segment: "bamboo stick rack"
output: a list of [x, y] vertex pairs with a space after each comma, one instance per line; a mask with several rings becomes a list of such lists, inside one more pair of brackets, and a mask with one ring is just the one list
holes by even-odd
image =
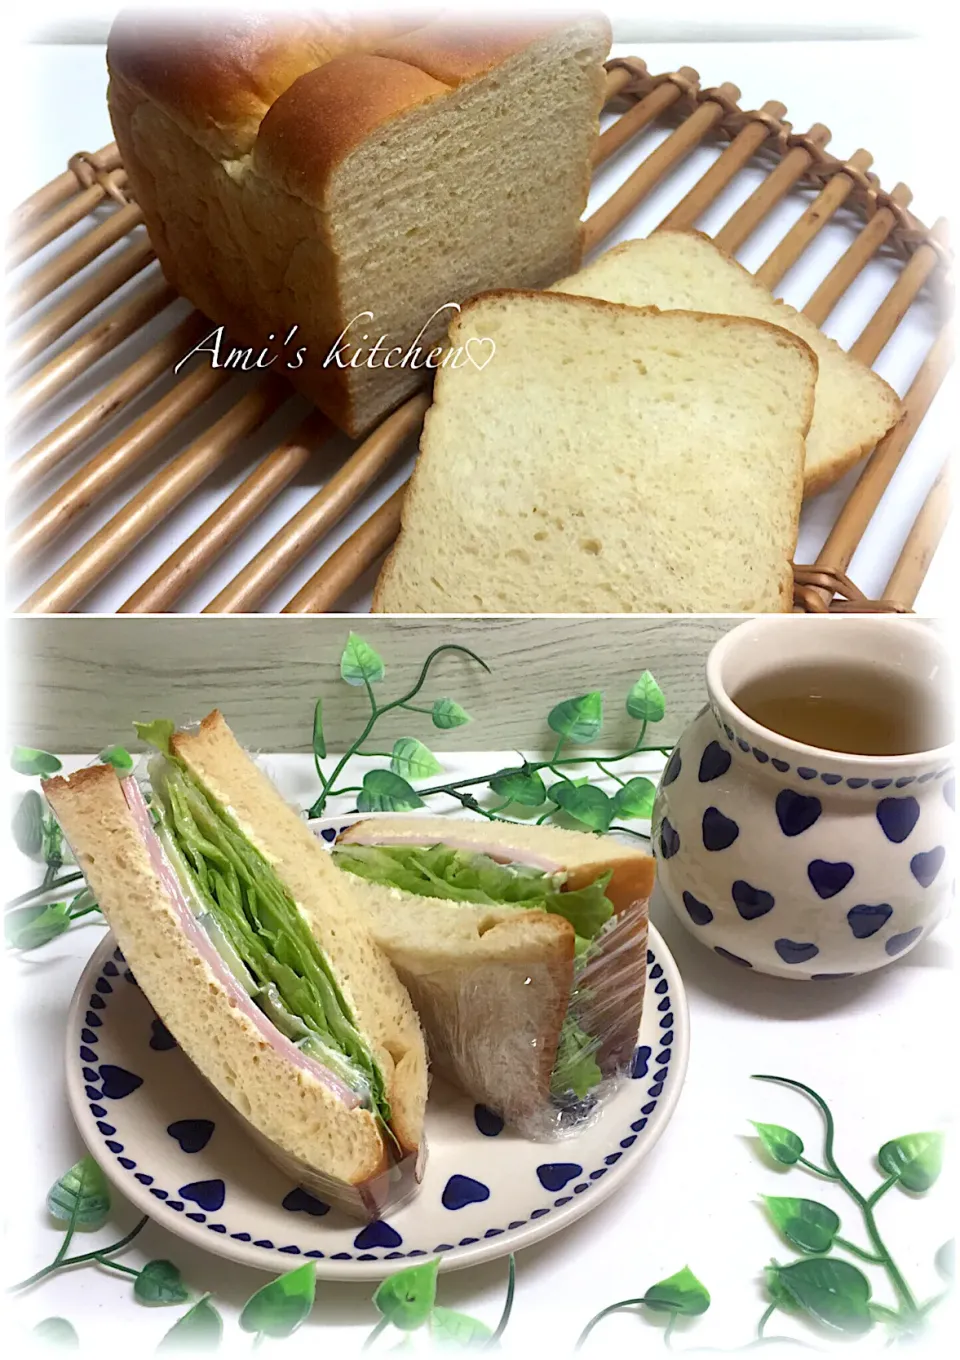
[[[73, 156], [66, 171], [16, 209], [7, 260], [15, 271], [8, 294], [9, 317], [21, 323], [7, 341], [15, 385], [8, 402], [14, 428], [36, 437], [9, 469], [8, 579], [12, 589], [28, 569], [41, 579], [27, 597], [10, 600], [24, 614], [82, 610], [90, 594], [152, 536], [160, 535], [166, 556], [119, 608], [120, 613], [175, 612], [267, 511], [280, 517], [280, 527], [202, 607], [206, 613], [260, 612], [304, 563], [316, 569], [279, 607], [285, 614], [335, 611], [383, 556], [398, 532], [404, 481], [429, 398], [411, 398], [354, 447], [278, 379], [229, 374], [198, 364], [173, 379], [172, 367], [211, 326], [204, 317], [185, 308], [160, 273], [114, 146]], [[712, 235], [721, 247], [735, 256], [787, 198], [806, 195], [806, 206], [755, 272], [774, 292], [830, 222], [842, 222], [850, 239], [802, 308], [820, 326], [843, 304], [871, 261], [893, 261], [893, 281], [850, 349], [862, 361], [874, 365], [908, 315], [923, 305], [933, 314], [930, 337], [903, 392], [904, 416], [861, 467], [812, 562], [795, 567], [795, 608], [806, 611], [910, 611], [949, 516], [948, 461], [945, 457], [883, 590], [870, 599], [846, 575], [859, 545], [953, 361], [949, 322], [952, 257], [943, 220], [928, 228], [910, 212], [907, 186], [883, 190], [864, 149], [843, 160], [827, 150], [831, 132], [821, 124], [796, 133], [778, 101], [744, 111], [734, 84], [705, 88], [691, 67], [653, 76], [637, 57], [608, 62], [607, 125], [594, 149], [594, 174], [622, 154], [639, 153], [638, 164], [585, 221], [587, 251], [595, 250], [656, 191], [669, 189], [693, 153], [712, 147], [714, 157], [653, 227], [691, 228], [743, 181], [753, 186]], [[169, 518], [239, 459], [241, 480], [182, 541], [169, 542]], [[97, 530], [83, 534], [92, 509], [120, 497], [116, 510]], [[265, 452], [253, 453], [253, 435], [281, 426]], [[66, 403], [70, 413], [39, 434], [44, 416]], [[307, 476], [307, 499], [287, 500], [293, 485]], [[98, 379], [98, 363], [109, 358], [116, 376]], [[124, 499], [126, 486], [139, 475], [140, 487]]]

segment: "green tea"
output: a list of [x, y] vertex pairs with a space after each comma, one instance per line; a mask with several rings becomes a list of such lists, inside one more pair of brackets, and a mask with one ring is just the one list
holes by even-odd
[[793, 666], [752, 680], [731, 696], [741, 710], [765, 728], [806, 745], [855, 755], [890, 756], [918, 753], [940, 747], [952, 741], [953, 731], [945, 696], [935, 702], [896, 671], [843, 663]]

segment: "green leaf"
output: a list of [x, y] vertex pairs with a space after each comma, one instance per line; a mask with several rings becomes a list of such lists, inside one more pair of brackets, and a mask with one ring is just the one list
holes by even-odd
[[606, 831], [612, 822], [614, 814], [614, 802], [605, 792], [596, 786], [587, 784], [579, 786], [570, 781], [560, 781], [549, 790], [549, 797], [555, 802], [571, 817], [596, 831]]
[[794, 1165], [804, 1151], [804, 1145], [798, 1135], [782, 1126], [751, 1121], [759, 1136], [763, 1148], [774, 1161], [783, 1165]]
[[763, 1196], [767, 1212], [774, 1225], [786, 1239], [803, 1252], [810, 1253], [820, 1253], [829, 1251], [840, 1228], [840, 1220], [834, 1211], [820, 1202], [802, 1198]]
[[497, 795], [519, 805], [533, 808], [542, 806], [546, 800], [546, 791], [544, 783], [538, 772], [524, 767], [500, 770], [489, 780], [489, 787]]
[[85, 1156], [58, 1179], [47, 1194], [47, 1207], [53, 1217], [64, 1222], [74, 1221], [76, 1227], [93, 1230], [103, 1225], [110, 1211], [110, 1196], [106, 1180], [100, 1168], [91, 1156]]
[[424, 805], [423, 800], [406, 780], [389, 770], [377, 769], [366, 773], [363, 778], [361, 791], [357, 801], [358, 810], [362, 812], [379, 811], [404, 811]]
[[939, 1248], [935, 1256], [934, 1264], [939, 1275], [945, 1280], [953, 1280], [955, 1276], [955, 1239], [950, 1239]]
[[75, 1349], [79, 1347], [79, 1337], [73, 1326], [67, 1319], [55, 1316], [43, 1319], [32, 1328], [32, 1335], [38, 1339], [48, 1344]]
[[44, 804], [40, 794], [35, 790], [30, 790], [23, 797], [12, 820], [12, 830], [15, 842], [19, 850], [25, 855], [34, 856], [40, 853], [43, 842]]
[[190, 1293], [185, 1286], [180, 1272], [175, 1264], [165, 1259], [157, 1259], [147, 1263], [140, 1272], [134, 1284], [134, 1295], [140, 1302], [151, 1305], [186, 1302]]
[[62, 767], [62, 762], [54, 755], [46, 751], [20, 746], [15, 746], [11, 755], [11, 766], [18, 773], [30, 776], [48, 777], [58, 772]]
[[651, 673], [645, 670], [628, 693], [626, 700], [626, 709], [629, 716], [643, 722], [659, 722], [665, 715], [665, 699], [657, 682]]
[[275, 1338], [283, 1338], [292, 1334], [308, 1316], [313, 1306], [316, 1286], [316, 1267], [314, 1262], [309, 1262], [275, 1279], [252, 1295], [240, 1313], [239, 1324], [242, 1330]]
[[613, 801], [615, 816], [631, 819], [649, 819], [652, 814], [656, 788], [650, 779], [643, 777], [634, 777], [616, 791]]
[[922, 1193], [929, 1189], [939, 1177], [942, 1167], [944, 1138], [941, 1133], [928, 1132], [901, 1136], [884, 1144], [877, 1155], [878, 1164], [889, 1175], [895, 1175], [902, 1187], [913, 1192]]
[[710, 1294], [689, 1268], [685, 1266], [682, 1270], [650, 1287], [644, 1294], [643, 1303], [654, 1311], [662, 1311], [687, 1316], [695, 1316], [705, 1313], [710, 1305]]
[[378, 1288], [373, 1297], [373, 1301], [378, 1310], [394, 1326], [403, 1331], [413, 1331], [424, 1325], [430, 1317], [435, 1301], [439, 1256], [430, 1262], [402, 1270], [387, 1278]]
[[66, 931], [71, 923], [69, 903], [56, 902], [47, 905], [27, 906], [11, 911], [5, 915], [5, 938], [9, 947], [24, 950], [41, 947]]
[[822, 1324], [850, 1335], [862, 1335], [871, 1329], [874, 1321], [869, 1306], [871, 1287], [865, 1275], [854, 1265], [838, 1258], [817, 1257], [798, 1261], [777, 1269], [779, 1283], [797, 1306], [804, 1312]]
[[794, 1298], [780, 1279], [780, 1266], [774, 1262], [764, 1269], [764, 1282], [771, 1302], [775, 1303], [778, 1309], [788, 1314], [794, 1314], [799, 1311], [798, 1306]]
[[175, 731], [175, 725], [173, 721], [168, 719], [156, 719], [149, 722], [142, 722], [134, 721], [133, 726], [139, 739], [165, 755], [171, 755], [170, 741]]
[[158, 1352], [173, 1350], [181, 1350], [190, 1352], [216, 1350], [221, 1342], [223, 1330], [222, 1318], [206, 1295], [174, 1323], [161, 1340], [157, 1348]]
[[432, 720], [435, 727], [442, 729], [451, 729], [467, 723], [471, 721], [470, 715], [456, 702], [448, 698], [439, 698], [434, 701], [432, 712]]
[[555, 706], [548, 715], [548, 726], [558, 735], [577, 744], [587, 743], [597, 736], [601, 729], [602, 723], [603, 697], [601, 692], [595, 691], [588, 694], [566, 700]]
[[430, 750], [416, 738], [405, 737], [397, 740], [394, 745], [391, 760], [391, 768], [395, 774], [412, 778], [426, 778], [442, 771], [442, 767]]
[[122, 774], [129, 773], [134, 768], [134, 761], [132, 756], [126, 748], [120, 745], [113, 745], [101, 751], [99, 758], [102, 763], [109, 765]]
[[323, 759], [327, 754], [322, 717], [322, 699], [318, 698], [315, 704], [313, 726], [313, 751], [317, 757]]
[[343, 680], [352, 687], [376, 683], [383, 679], [385, 672], [384, 664], [378, 653], [358, 635], [351, 632], [341, 658], [340, 672]]
[[45, 818], [43, 823], [41, 853], [48, 867], [59, 869], [63, 861], [64, 841], [62, 831], [55, 817], [51, 816]]
[[439, 1306], [435, 1306], [430, 1317], [430, 1329], [432, 1337], [439, 1346], [446, 1348], [484, 1349], [494, 1332], [484, 1323], [467, 1315]]

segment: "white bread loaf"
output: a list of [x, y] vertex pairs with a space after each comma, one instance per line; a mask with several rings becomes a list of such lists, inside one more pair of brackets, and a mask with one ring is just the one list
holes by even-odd
[[372, 607], [378, 612], [473, 613], [741, 612], [790, 610], [792, 603], [792, 567], [802, 494], [804, 439], [812, 414], [817, 360], [797, 336], [763, 321], [676, 311], [641, 310], [559, 293], [497, 293], [473, 299], [450, 328], [453, 347], [475, 336], [492, 339], [496, 351], [482, 370], [470, 364], [441, 369], [421, 439], [420, 456], [403, 506], [402, 532], [378, 579]]
[[639, 307], [654, 306], [663, 309], [687, 309], [761, 319], [793, 332], [816, 353], [819, 364], [813, 419], [806, 440], [804, 491], [807, 497], [825, 490], [868, 453], [901, 417], [899, 397], [881, 377], [847, 353], [798, 310], [772, 296], [768, 289], [706, 236], [694, 231], [657, 231], [647, 238], [623, 242], [605, 253], [580, 272], [554, 285], [556, 291]]
[[[493, 286], [543, 287], [579, 267], [592, 147], [597, 135], [610, 30], [602, 16], [511, 24], [443, 17], [418, 27], [384, 16], [372, 22], [322, 16], [216, 16], [185, 27], [182, 19], [160, 27], [132, 10], [114, 24], [108, 48], [110, 113], [124, 165], [164, 272], [176, 288], [215, 322], [225, 325], [234, 343], [291, 357], [303, 345], [306, 361], [292, 372], [273, 364], [345, 431], [359, 435], [433, 375], [425, 360], [444, 335], [452, 312], [437, 310]], [[399, 364], [421, 331], [420, 358]], [[382, 333], [388, 338], [375, 357], [370, 353]], [[293, 325], [299, 330], [287, 349], [282, 345]], [[347, 348], [336, 344], [347, 327]]]

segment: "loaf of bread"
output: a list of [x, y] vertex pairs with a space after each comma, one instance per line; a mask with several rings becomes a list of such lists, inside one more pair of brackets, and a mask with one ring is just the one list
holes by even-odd
[[542, 288], [580, 266], [581, 223], [605, 82], [602, 62], [609, 48], [610, 26], [599, 16], [498, 26], [441, 18], [416, 28], [385, 17], [373, 24], [319, 16], [216, 16], [186, 27], [158, 26], [132, 10], [116, 20], [108, 47], [110, 113], [124, 165], [165, 275], [180, 292], [226, 331], [229, 342], [277, 357], [269, 371], [283, 373], [339, 426], [356, 437], [433, 376], [455, 305], [478, 291], [495, 287]]
[[558, 291], [639, 307], [681, 308], [758, 318], [792, 331], [814, 350], [819, 362], [814, 417], [806, 442], [804, 490], [807, 497], [827, 489], [867, 453], [900, 418], [901, 409], [897, 394], [876, 373], [846, 352], [799, 311], [772, 296], [768, 289], [704, 235], [689, 231], [657, 231], [648, 238], [622, 242], [574, 276], [555, 285]]
[[763, 321], [682, 311], [658, 312], [554, 293], [499, 292], [479, 297], [465, 306], [450, 330], [453, 347], [481, 339], [493, 352], [488, 362], [441, 369], [421, 439], [420, 455], [403, 507], [401, 534], [379, 577], [372, 606], [379, 612], [473, 613], [766, 612], [792, 608], [792, 571], [803, 485], [804, 440], [813, 412], [818, 360], [798, 336]]

